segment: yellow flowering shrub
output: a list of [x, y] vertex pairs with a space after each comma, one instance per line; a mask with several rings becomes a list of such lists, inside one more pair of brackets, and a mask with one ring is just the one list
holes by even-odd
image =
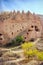
[[36, 54], [39, 60], [43, 60], [43, 52], [39, 52]]
[[34, 48], [33, 53], [35, 56], [38, 52], [38, 50], [36, 49], [35, 50]]
[[32, 49], [31, 47], [35, 47], [34, 46], [33, 42], [30, 42], [26, 43], [25, 41], [25, 43], [21, 45], [22, 49], [24, 50], [24, 54], [28, 57], [31, 56], [29, 57], [34, 56], [36, 56], [39, 60], [43, 60], [43, 52], [40, 51], [40, 53], [36, 48]]
[[33, 56], [33, 52], [30, 48], [28, 52], [27, 50], [25, 54], [28, 56]]
[[33, 42], [30, 42], [26, 43], [26, 42], [20, 46], [22, 46], [22, 49], [27, 49], [33, 46], [34, 46]]

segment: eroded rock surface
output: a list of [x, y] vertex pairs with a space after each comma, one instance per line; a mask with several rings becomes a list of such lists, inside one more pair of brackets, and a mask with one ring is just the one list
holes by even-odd
[[0, 32], [0, 45], [5, 45], [6, 44], [18, 35], [22, 34], [23, 37], [25, 41], [33, 40], [33, 41], [40, 37], [41, 37], [42, 30], [42, 26], [41, 22], [40, 17], [34, 14], [33, 14], [30, 12], [28, 11], [26, 14], [23, 10], [21, 14], [20, 11], [15, 12], [14, 10], [14, 12], [10, 12], [9, 14], [9, 12], [5, 12], [1, 14], [0, 15], [0, 29], [1, 27]]

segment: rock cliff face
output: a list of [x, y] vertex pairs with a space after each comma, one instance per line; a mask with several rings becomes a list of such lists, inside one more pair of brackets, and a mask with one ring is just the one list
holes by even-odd
[[40, 18], [42, 26], [42, 38], [43, 36], [43, 15], [38, 15]]
[[40, 17], [39, 17], [36, 15], [29, 12], [29, 10], [26, 14], [23, 10], [21, 14], [20, 11], [15, 12], [14, 10], [14, 12], [10, 12], [9, 14], [9, 12], [5, 12], [0, 14], [0, 45], [4, 45], [14, 38], [18, 35], [21, 34], [23, 37], [25, 41], [35, 40], [40, 37], [41, 37], [42, 30], [42, 26], [41, 22]]

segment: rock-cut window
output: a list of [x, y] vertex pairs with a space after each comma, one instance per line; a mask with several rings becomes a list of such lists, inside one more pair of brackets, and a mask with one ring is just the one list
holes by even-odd
[[35, 27], [35, 31], [39, 31], [38, 27], [36, 25]]
[[1, 32], [0, 35], [1, 36], [2, 36]]
[[31, 28], [35, 27], [33, 26], [32, 24]]
[[12, 34], [13, 36], [13, 31]]

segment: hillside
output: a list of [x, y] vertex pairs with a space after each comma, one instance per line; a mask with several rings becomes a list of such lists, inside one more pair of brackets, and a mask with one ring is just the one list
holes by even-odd
[[[0, 14], [0, 29], [1, 27], [0, 32], [0, 44], [2, 44], [2, 45], [7, 43], [11, 40], [15, 38], [15, 37], [19, 35], [20, 33], [22, 37], [23, 35], [24, 41], [27, 41], [34, 40], [32, 41], [36, 40], [36, 39], [41, 37], [42, 29], [42, 25], [40, 19], [40, 17], [35, 14], [33, 14], [29, 11], [25, 13], [23, 10], [22, 12], [18, 11], [17, 12], [15, 11], [11, 12], [4, 12]], [[3, 26], [3, 27], [2, 28], [2, 26]], [[21, 33], [22, 33], [23, 34], [21, 34]]]
[[[43, 15], [39, 15], [41, 22], [42, 26], [42, 30], [43, 28]], [[43, 36], [43, 31], [42, 32], [42, 38]]]
[[43, 65], [43, 35], [42, 37], [43, 33], [43, 27], [42, 23], [43, 25], [43, 21], [42, 18], [43, 20], [42, 16], [39, 16], [35, 14], [33, 14], [30, 12], [29, 11], [25, 13], [24, 11], [20, 12], [20, 11], [15, 12], [15, 11], [11, 12], [4, 12], [0, 14], [0, 65]]

